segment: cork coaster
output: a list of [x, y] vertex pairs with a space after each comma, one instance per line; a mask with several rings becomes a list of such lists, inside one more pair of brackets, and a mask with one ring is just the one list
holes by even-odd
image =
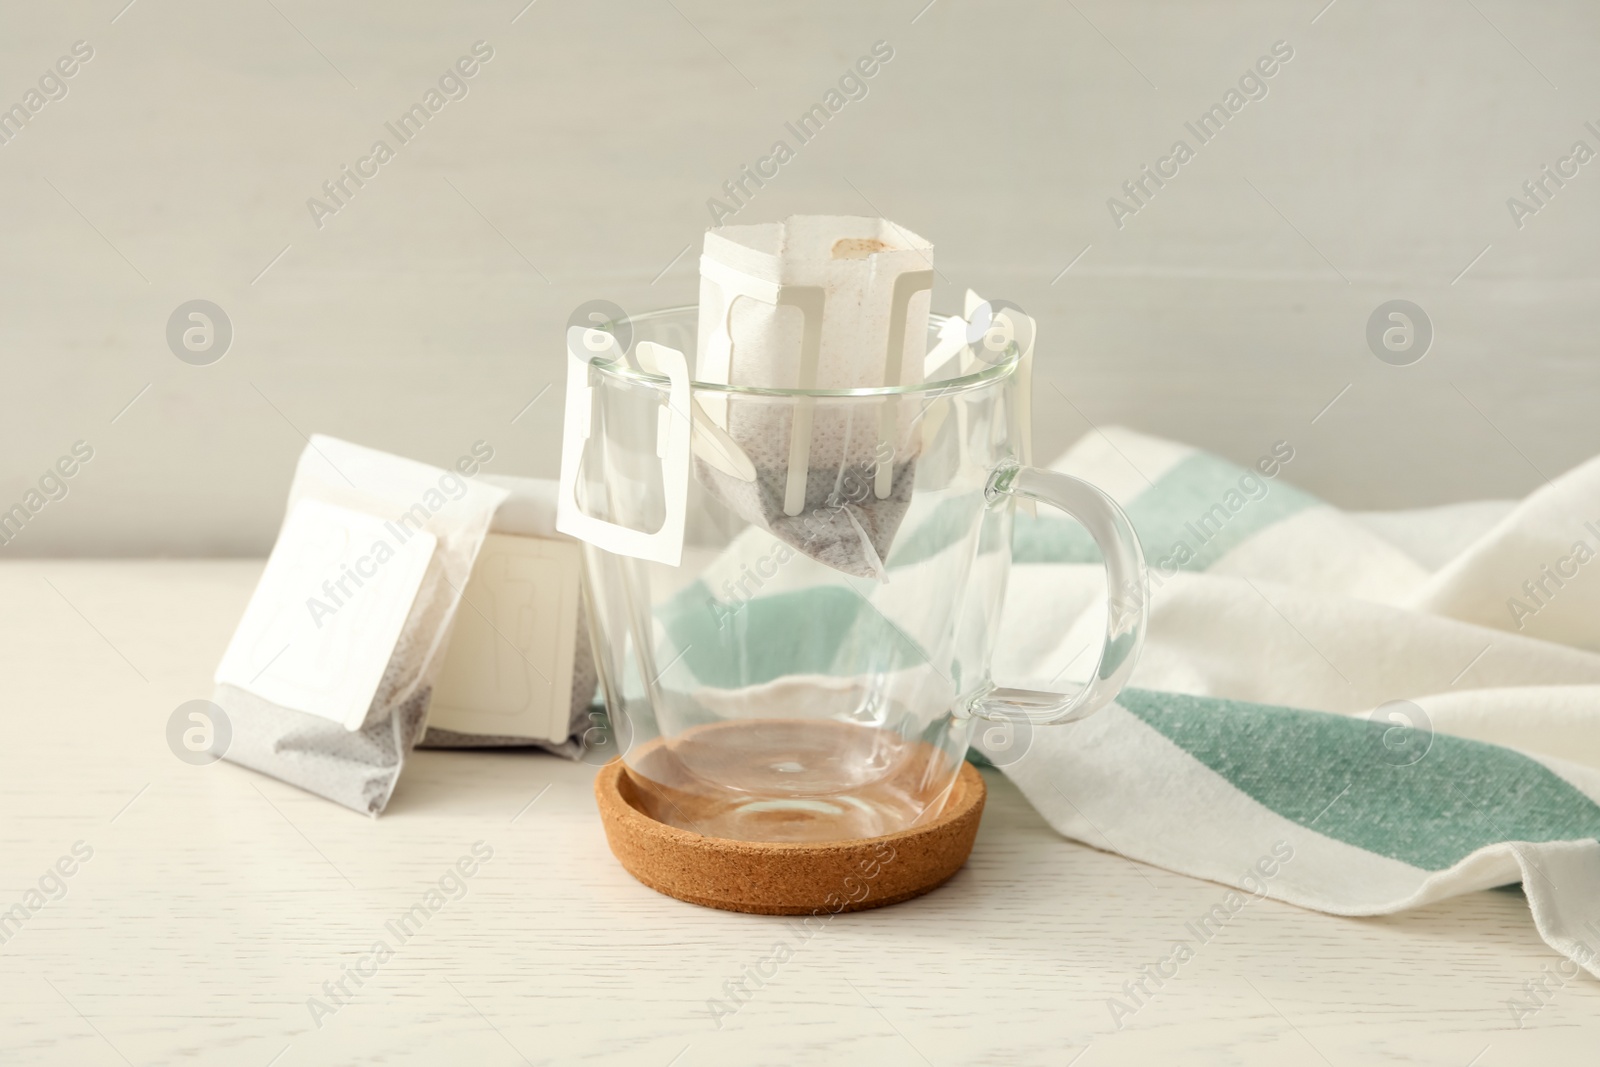
[[702, 906], [749, 913], [787, 915], [857, 911], [896, 903], [927, 893], [953, 876], [964, 864], [972, 848], [987, 794], [983, 778], [973, 766], [964, 762], [941, 815], [927, 825], [876, 838], [814, 843], [752, 842], [708, 837], [656, 821], [641, 811], [640, 786], [621, 760], [613, 760], [598, 773], [594, 787], [610, 848], [626, 870], [645, 885], [661, 893]]

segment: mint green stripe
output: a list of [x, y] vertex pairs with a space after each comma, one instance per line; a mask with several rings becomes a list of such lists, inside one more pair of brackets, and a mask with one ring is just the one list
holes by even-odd
[[1482, 846], [1504, 841], [1546, 841], [1600, 838], [1600, 806], [1539, 763], [1507, 748], [1435, 734], [1423, 758], [1407, 767], [1385, 761], [1381, 726], [1346, 716], [1211, 698], [1132, 689], [1123, 691], [1117, 703], [1246, 794], [1283, 817], [1338, 840], [1426, 870], [1444, 870]]
[[[1276, 479], [1270, 479], [1210, 454], [1197, 451], [1179, 462], [1125, 506], [1150, 563], [1192, 571], [1203, 571], [1236, 546], [1267, 527], [1307, 507], [1320, 503], [1317, 498]], [[1037, 519], [1018, 513], [1012, 538], [1014, 560], [1027, 563], [1098, 563], [1101, 556], [1086, 532], [1075, 522], [1041, 509]]]
[[657, 616], [675, 649], [687, 649], [680, 662], [700, 684], [724, 689], [762, 684], [788, 674], [814, 673], [847, 676], [900, 670], [929, 662], [921, 647], [856, 593], [832, 585], [753, 598], [731, 615], [718, 610], [706, 584], [696, 581], [658, 608]]
[[[1310, 494], [1207, 453], [1197, 452], [1180, 461], [1125, 506], [1152, 565], [1202, 572], [1236, 546], [1267, 527], [1320, 501]], [[1019, 511], [1014, 519], [1012, 541], [1014, 561], [1025, 563], [1099, 563], [1101, 554], [1086, 531], [1075, 521], [1042, 507], [1037, 518]], [[900, 537], [887, 563], [891, 569], [928, 560], [970, 534], [974, 510], [983, 506], [981, 499], [971, 495], [943, 501]]]
[[913, 565], [934, 557], [958, 542], [970, 538], [975, 524], [981, 521], [979, 553], [991, 552], [1004, 543], [1000, 536], [1000, 511], [989, 509], [981, 493], [972, 492], [940, 501], [909, 531], [903, 526], [885, 565], [891, 570]]

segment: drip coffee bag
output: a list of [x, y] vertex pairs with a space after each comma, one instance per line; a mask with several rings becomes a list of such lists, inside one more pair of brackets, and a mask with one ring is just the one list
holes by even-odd
[[[726, 227], [707, 233], [702, 260], [696, 376], [699, 381], [778, 390], [853, 390], [914, 385], [922, 381], [933, 273], [931, 244], [884, 219], [837, 216], [793, 216], [781, 223]], [[733, 395], [700, 391], [696, 418], [705, 418], [741, 449], [748, 463], [712, 462], [697, 448], [693, 468], [699, 481], [741, 517], [822, 563], [854, 576], [885, 579], [884, 562], [910, 500], [918, 449], [915, 406], [894, 394], [863, 399]]]
[[418, 748], [444, 748], [536, 746], [573, 759], [584, 753], [580, 739], [593, 725], [590, 714], [598, 683], [581, 591], [581, 545], [555, 530], [557, 484], [550, 480], [483, 474], [480, 480], [509, 494], [496, 511], [457, 612], [443, 669], [428, 713], [427, 730]]
[[214, 697], [232, 728], [224, 757], [373, 816], [385, 808], [412, 747], [538, 746], [572, 759], [579, 757], [597, 681], [581, 601], [581, 547], [554, 531], [555, 483], [479, 473], [494, 448], [481, 440], [449, 471], [318, 435], [313, 437], [298, 464], [284, 523], [266, 568], [216, 673]]
[[428, 705], [441, 666], [450, 625], [491, 521], [508, 492], [471, 477], [494, 450], [482, 441], [450, 471], [315, 434], [298, 462], [282, 529], [252, 597], [216, 672], [213, 700], [229, 718], [233, 737], [223, 757], [374, 816], [387, 805], [405, 758], [425, 729]]

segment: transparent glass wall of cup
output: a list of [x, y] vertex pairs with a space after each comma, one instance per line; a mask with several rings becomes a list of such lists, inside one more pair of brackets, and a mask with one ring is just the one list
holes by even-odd
[[[863, 839], [908, 829], [938, 816], [980, 719], [1025, 731], [1080, 719], [1112, 700], [1132, 671], [1145, 632], [1146, 582], [1141, 548], [1126, 517], [1109, 496], [1070, 476], [1021, 465], [1018, 347], [951, 360], [951, 376], [917, 386], [843, 391], [758, 390], [689, 381], [681, 367], [677, 383], [639, 356], [661, 345], [694, 358], [696, 308], [632, 316], [630, 353], [589, 358], [589, 394], [566, 416], [587, 421], [573, 496], [585, 515], [647, 534], [683, 515], [683, 546], [676, 566], [585, 545], [588, 615], [611, 728], [597, 752], [620, 753], [652, 818], [709, 836], [765, 842]], [[1008, 576], [1013, 516], [1019, 498], [1055, 506], [1081, 522], [1101, 548], [1109, 585], [1107, 629], [1096, 670], [1065, 694], [997, 687], [989, 671]], [[787, 438], [800, 410], [818, 434], [846, 441], [838, 463], [809, 465], [803, 514], [790, 517], [775, 505], [765, 526], [741, 517], [714, 488], [754, 472], [766, 500], [779, 504], [785, 491], [759, 463], [731, 462], [706, 412], [726, 413], [728, 427], [764, 426]], [[892, 523], [903, 507], [886, 559], [859, 551], [854, 574], [817, 561], [840, 531]], [[674, 422], [695, 437], [688, 477], [670, 472]], [[929, 344], [948, 320], [935, 318]]]

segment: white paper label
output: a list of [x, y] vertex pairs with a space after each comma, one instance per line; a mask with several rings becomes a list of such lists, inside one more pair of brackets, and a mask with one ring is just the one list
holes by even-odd
[[572, 541], [490, 533], [485, 540], [458, 610], [445, 663], [430, 706], [428, 726], [469, 734], [546, 740], [557, 743], [567, 740], [580, 589], [581, 547]]
[[217, 683], [232, 685], [276, 704], [339, 722], [352, 732], [361, 726], [389, 662], [438, 541], [433, 534], [313, 499], [302, 500], [293, 508], [215, 676]]

